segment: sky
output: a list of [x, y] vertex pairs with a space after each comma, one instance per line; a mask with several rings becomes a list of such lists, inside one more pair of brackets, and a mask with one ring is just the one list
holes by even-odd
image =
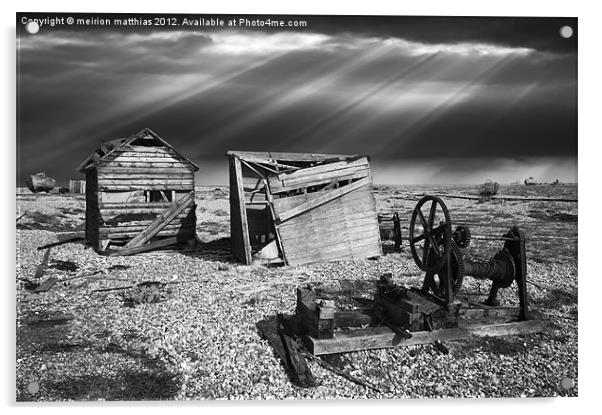
[[[541, 181], [577, 182], [577, 20], [573, 18], [494, 18], [362, 16], [246, 16], [251, 21], [268, 18], [308, 22], [304, 28], [174, 26], [158, 28], [42, 24], [38, 34], [26, 33], [22, 18], [47, 18], [47, 14], [17, 15], [17, 185], [22, 185], [26, 175], [42, 171], [61, 182], [82, 176], [74, 169], [103, 141], [130, 135], [149, 127], [200, 167], [196, 177], [197, 184], [227, 184], [226, 150], [284, 151], [369, 154], [375, 184], [454, 184], [479, 183], [489, 179], [508, 184], [531, 176]], [[239, 19], [244, 16], [185, 16], [189, 18]], [[571, 26], [573, 33], [569, 39], [560, 35], [561, 27]]]

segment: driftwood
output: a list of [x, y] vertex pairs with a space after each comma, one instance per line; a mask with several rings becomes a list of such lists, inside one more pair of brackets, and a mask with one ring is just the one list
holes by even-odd
[[83, 241], [85, 240], [85, 238], [80, 236], [75, 236], [77, 237], [68, 238], [62, 241], [60, 241], [44, 245], [37, 248], [38, 251], [58, 246], [65, 244], [74, 242]]
[[97, 289], [91, 291], [93, 292], [102, 292], [113, 291], [129, 289], [134, 287], [137, 285], [129, 285], [127, 286], [117, 287], [109, 288]]
[[41, 262], [36, 269], [34, 277], [38, 281], [44, 274], [48, 266], [50, 255], [51, 249], [49, 248], [45, 253]]
[[179, 243], [178, 237], [170, 237], [163, 239], [159, 240], [138, 246], [112, 251], [109, 254], [109, 256], [123, 256], [141, 253], [160, 248], [165, 247]]
[[282, 314], [278, 314], [278, 333], [282, 341], [287, 358], [287, 362], [295, 383], [302, 387], [312, 387], [316, 385], [316, 383], [312, 373], [303, 355], [299, 353], [293, 339], [288, 335], [289, 331], [285, 329], [285, 320]]
[[292, 339], [289, 335], [293, 330], [290, 327], [291, 321], [286, 319], [279, 315], [277, 321], [269, 320], [263, 320], [257, 323], [256, 325], [262, 337], [268, 340], [273, 349], [282, 362], [290, 379], [296, 384], [303, 387], [310, 387], [316, 385], [315, 380], [311, 372], [303, 355], [298, 352]]
[[55, 277], [49, 277], [45, 282], [41, 284], [37, 287], [34, 290], [35, 293], [46, 292], [50, 290], [58, 281]]
[[321, 365], [324, 368], [346, 379], [351, 382], [380, 393], [384, 393], [385, 392], [378, 387], [360, 379], [344, 371], [333, 366], [325, 361], [319, 357], [306, 353], [305, 356]]

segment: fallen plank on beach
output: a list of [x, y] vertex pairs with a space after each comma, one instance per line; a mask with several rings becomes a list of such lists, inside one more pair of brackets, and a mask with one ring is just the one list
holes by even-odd
[[48, 266], [51, 250], [51, 248], [48, 248], [48, 249], [45, 253], [41, 262], [36, 269], [34, 277], [38, 281], [44, 274]]
[[349, 381], [364, 387], [375, 391], [380, 393], [384, 393], [384, 391], [374, 385], [356, 377], [328, 363], [322, 359], [316, 356], [306, 353], [305, 356], [321, 365], [324, 368], [344, 378]]
[[287, 358], [287, 362], [290, 370], [293, 376], [294, 383], [302, 387], [312, 387], [316, 385], [314, 377], [303, 355], [300, 354], [294, 341], [289, 335], [288, 330], [285, 329], [285, 323], [283, 315], [280, 314], [277, 316], [278, 320], [278, 333], [282, 340]]
[[82, 241], [86, 239], [85, 238], [80, 236], [76, 236], [74, 237], [68, 238], [62, 241], [51, 243], [38, 247], [37, 250], [39, 251], [50, 248], [58, 246], [69, 243]]
[[296, 384], [303, 387], [308, 387], [315, 386], [315, 380], [307, 364], [303, 355], [298, 352], [291, 337], [287, 334], [289, 330], [285, 328], [289, 325], [280, 318], [272, 320], [263, 320], [257, 323], [256, 326], [262, 337], [268, 340], [274, 351], [282, 362], [290, 379]]
[[177, 236], [175, 237], [171, 237], [149, 243], [145, 244], [121, 249], [109, 252], [108, 255], [111, 256], [123, 256], [141, 253], [145, 252], [159, 248], [165, 247], [177, 244], [179, 240]]
[[35, 293], [46, 292], [50, 290], [58, 281], [58, 279], [53, 277], [50, 277], [43, 283], [36, 288], [34, 290]]

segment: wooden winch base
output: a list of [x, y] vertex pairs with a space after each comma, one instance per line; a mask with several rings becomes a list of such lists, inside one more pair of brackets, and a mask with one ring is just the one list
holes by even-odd
[[297, 323], [309, 352], [316, 355], [351, 352], [365, 350], [419, 345], [445, 341], [466, 339], [472, 337], [493, 337], [534, 333], [543, 331], [543, 323], [538, 319], [519, 321], [520, 308], [489, 307], [471, 302], [469, 298], [460, 298], [448, 307], [443, 307], [416, 290], [404, 290], [404, 295], [394, 297], [378, 290], [374, 300], [374, 306], [369, 309], [350, 311], [337, 311], [332, 301], [317, 298], [315, 292], [310, 288], [297, 288]]

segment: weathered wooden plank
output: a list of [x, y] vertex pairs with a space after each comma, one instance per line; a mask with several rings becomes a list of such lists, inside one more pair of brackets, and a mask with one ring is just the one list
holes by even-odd
[[[105, 234], [120, 233], [126, 232], [129, 233], [137, 232], [139, 233], [146, 229], [150, 225], [135, 225], [129, 226], [125, 225], [121, 226], [105, 226], [103, 223], [98, 229], [99, 233], [103, 235]], [[177, 231], [183, 229], [193, 229], [197, 226], [194, 221], [190, 220], [185, 222], [171, 223], [162, 228], [167, 231]]]
[[378, 226], [371, 218], [367, 218], [353, 222], [346, 222], [341, 217], [341, 221], [333, 224], [322, 224], [318, 221], [308, 225], [304, 224], [300, 224], [294, 227], [279, 227], [284, 239], [291, 245], [299, 243], [309, 239], [313, 242], [321, 240], [327, 240], [331, 242], [335, 239], [350, 238], [358, 234], [358, 238], [367, 233], [371, 233], [375, 236], [378, 232]]
[[169, 222], [186, 208], [194, 203], [194, 192], [191, 192], [177, 202], [169, 209], [159, 216], [143, 231], [126, 244], [126, 248], [132, 247], [146, 243], [149, 240], [157, 233], [163, 229]]
[[[271, 159], [250, 157], [240, 159], [244, 161], [243, 166], [243, 174], [247, 174], [247, 170], [251, 170], [255, 169], [261, 173], [264, 172], [268, 172], [272, 171], [276, 169], [285, 170], [296, 170], [300, 167], [280, 163]], [[265, 166], [268, 165], [269, 167]]]
[[62, 245], [69, 243], [77, 242], [81, 241], [85, 239], [81, 233], [80, 234], [67, 238], [61, 241], [59, 241], [52, 243], [46, 244], [37, 248], [38, 251], [53, 247], [59, 246]]
[[[146, 207], [142, 206], [134, 208], [135, 207], [123, 208], [116, 207], [104, 208], [104, 207], [99, 209], [99, 212], [103, 217], [111, 215], [128, 214], [157, 214], [161, 213], [166, 209], [174, 205], [172, 203], [166, 203], [166, 206], [162, 207]], [[190, 206], [183, 211], [183, 213], [189, 212], [194, 207]]]
[[109, 253], [109, 256], [122, 256], [135, 254], [149, 251], [151, 250], [169, 246], [178, 243], [181, 239], [178, 237], [170, 237], [158, 241], [154, 241], [150, 243], [128, 248], [124, 248], [119, 250], [113, 251]]
[[252, 257], [249, 230], [247, 218], [247, 210], [245, 206], [245, 196], [243, 188], [243, 180], [241, 162], [237, 157], [229, 157], [230, 200], [231, 235], [232, 251], [234, 256], [239, 260], [248, 265], [252, 264]]
[[279, 323], [278, 332], [282, 340], [287, 357], [288, 365], [292, 373], [294, 383], [302, 387], [311, 387], [315, 386], [315, 380], [303, 356], [299, 352], [293, 340], [285, 331], [282, 321], [283, 317], [278, 315]]
[[194, 175], [191, 171], [183, 173], [177, 172], [172, 172], [158, 173], [154, 172], [142, 173], [138, 172], [132, 173], [115, 173], [113, 172], [109, 173], [103, 172], [98, 174], [99, 180], [143, 180], [147, 179], [156, 180], [166, 179], [171, 180], [186, 179], [193, 180]]
[[107, 179], [99, 178], [98, 182], [99, 188], [114, 186], [145, 186], [164, 185], [187, 186], [191, 189], [193, 186], [193, 177], [183, 178], [172, 177], [156, 178], [145, 177], [141, 179], [132, 179], [125, 177], [121, 179]]
[[364, 350], [431, 344], [438, 340], [442, 342], [446, 341], [467, 339], [471, 337], [490, 337], [531, 334], [543, 331], [543, 323], [539, 320], [530, 320], [526, 321], [483, 325], [477, 325], [460, 328], [441, 329], [430, 332], [424, 331], [412, 333], [412, 337], [408, 339], [400, 339], [394, 331], [387, 327], [379, 327], [336, 332], [334, 338], [322, 340], [306, 336], [306, 343], [311, 353], [315, 355], [350, 352]]
[[174, 204], [171, 202], [132, 202], [128, 203], [114, 202], [104, 202], [99, 204], [100, 209], [146, 209], [152, 210], [155, 209], [166, 209], [172, 206]]
[[[128, 222], [121, 223], [117, 225], [111, 225], [103, 224], [98, 228], [101, 234], [124, 232], [140, 232], [147, 228], [153, 221], [146, 221], [146, 223], [142, 222], [139, 224]], [[163, 229], [168, 230], [177, 230], [185, 228], [195, 228], [197, 223], [192, 219], [174, 219], [170, 224], [165, 226]]]
[[136, 154], [132, 154], [122, 153], [109, 162], [111, 163], [134, 162], [162, 163], [172, 163], [183, 164], [183, 161], [173, 156], [148, 156]]
[[[322, 190], [322, 191], [283, 197], [273, 199], [274, 210], [282, 212], [298, 206], [325, 194], [331, 190]], [[355, 203], [359, 200], [369, 199], [372, 198], [372, 186], [365, 186], [367, 187], [362, 187], [344, 195], [340, 198], [336, 199], [338, 201], [344, 202], [344, 205], [350, 205]], [[322, 207], [318, 207], [311, 212], [318, 211]]]
[[130, 167], [108, 166], [104, 166], [100, 168], [99, 167], [98, 172], [99, 176], [111, 174], [148, 174], [152, 175], [171, 174], [194, 174], [194, 170], [190, 167], [171, 167], [167, 168], [145, 167]]
[[306, 187], [330, 183], [333, 181], [343, 182], [349, 180], [354, 180], [366, 177], [370, 177], [370, 170], [368, 169], [357, 171], [341, 171], [341, 174], [324, 174], [312, 179], [300, 180], [293, 183], [284, 183], [277, 181], [272, 182], [270, 186], [272, 193], [276, 194], [301, 189]]
[[340, 188], [329, 191], [324, 194], [302, 204], [296, 207], [283, 212], [276, 211], [277, 219], [281, 222], [303, 213], [344, 195], [364, 186], [371, 186], [371, 178], [364, 178]]
[[51, 251], [52, 248], [48, 248], [44, 254], [44, 255], [41, 262], [37, 267], [35, 271], [34, 278], [36, 279], [40, 279], [44, 274], [48, 266], [50, 257]]
[[135, 168], [139, 167], [144, 168], [154, 168], [152, 167], [161, 168], [180, 168], [189, 165], [181, 162], [144, 162], [136, 161], [138, 162], [128, 161], [108, 161], [103, 164], [103, 169], [108, 167], [113, 168], [118, 167]]
[[264, 152], [242, 151], [229, 151], [225, 154], [229, 156], [235, 156], [243, 159], [250, 158], [263, 159], [287, 162], [285, 161], [300, 162], [314, 162], [330, 160], [334, 161], [338, 159], [341, 160], [352, 159], [362, 157], [362, 155], [329, 154], [317, 153], [301, 153], [279, 152]]
[[163, 184], [147, 184], [135, 185], [131, 184], [127, 185], [114, 185], [112, 184], [100, 187], [99, 191], [125, 191], [148, 190], [191, 190], [192, 186], [188, 184], [161, 183]]
[[[157, 237], [182, 236], [187, 236], [191, 235], [194, 236], [196, 228], [191, 227], [187, 228], [181, 227], [177, 229], [163, 229], [154, 236]], [[132, 238], [138, 235], [141, 231], [135, 231], [131, 232], [129, 231], [126, 232], [100, 233], [99, 237], [101, 237], [104, 239], [127, 239]]]
[[155, 148], [151, 151], [145, 151], [143, 146], [136, 149], [124, 147], [122, 147], [114, 150], [113, 154], [122, 156], [120, 155], [132, 156], [141, 155], [147, 157], [180, 157], [174, 152], [172, 152], [165, 148]]
[[335, 179], [341, 180], [345, 177], [360, 173], [365, 176], [370, 175], [370, 169], [366, 157], [358, 160], [330, 163], [307, 168], [288, 173], [282, 173], [278, 175], [271, 175], [269, 178], [269, 183], [273, 193], [277, 188], [284, 187], [299, 187], [310, 186], [323, 183], [326, 183]]
[[251, 195], [247, 194], [245, 196], [245, 204], [249, 206], [250, 206], [254, 204], [260, 205], [258, 204], [267, 204], [268, 202], [267, 196], [264, 194], [258, 193], [260, 194], [256, 193]]
[[[147, 225], [166, 209], [141, 210], [137, 212], [132, 209], [130, 210], [125, 209], [121, 210], [100, 210], [100, 217], [103, 222], [110, 225], [113, 222], [121, 224], [127, 223], [130, 224], [141, 224], [146, 223]], [[183, 221], [188, 218], [194, 220], [193, 215], [190, 214], [192, 207], [185, 210], [174, 218], [173, 222], [179, 221]]]
[[338, 247], [321, 250], [314, 249], [310, 251], [302, 252], [291, 252], [290, 256], [285, 246], [284, 249], [287, 255], [287, 260], [290, 265], [300, 265], [309, 263], [335, 261], [340, 260], [347, 260], [362, 259], [380, 256], [382, 255], [382, 249], [379, 243], [370, 240], [368, 243], [359, 245]]
[[371, 242], [377, 245], [380, 241], [380, 236], [377, 228], [371, 224], [359, 225], [350, 229], [337, 229], [322, 233], [318, 231], [313, 233], [311, 231], [290, 237], [290, 235], [282, 233], [284, 239], [283, 245], [287, 253], [304, 252], [315, 250], [323, 251], [327, 249], [332, 249], [336, 250], [341, 249], [346, 246], [350, 246], [356, 244], [365, 244]]
[[58, 281], [58, 279], [54, 277], [49, 277], [49, 278], [37, 287], [34, 290], [35, 293], [46, 292], [50, 290]]
[[161, 146], [145, 146], [133, 145], [129, 145], [129, 147], [122, 147], [117, 150], [129, 151], [145, 153], [167, 153], [172, 154], [174, 151], [167, 147]]
[[251, 177], [247, 177], [245, 176], [242, 181], [245, 189], [247, 191], [253, 191], [262, 189], [264, 187], [263, 180], [262, 178]]
[[164, 160], [169, 161], [185, 162], [184, 158], [174, 154], [164, 153], [153, 153], [131, 152], [121, 152], [119, 153], [113, 153], [112, 158], [108, 161], [113, 161], [117, 160], [122, 161], [131, 161], [152, 162]]
[[314, 211], [305, 215], [300, 215], [286, 222], [279, 225], [279, 229], [283, 230], [288, 229], [294, 229], [293, 232], [302, 231], [307, 228], [311, 227], [321, 232], [327, 229], [330, 233], [330, 226], [341, 224], [346, 224], [354, 227], [356, 221], [363, 221], [363, 223], [373, 223], [376, 227], [378, 223], [374, 215], [374, 212], [366, 209], [354, 211], [350, 213], [345, 212], [346, 208], [338, 207], [330, 212], [324, 212], [314, 216]]
[[286, 179], [281, 181], [283, 186], [311, 186], [325, 182], [336, 180], [342, 180], [355, 174], [361, 174], [362, 176], [366, 176], [370, 175], [370, 167], [366, 164], [359, 166], [353, 166], [342, 169], [339, 169], [322, 173], [316, 174], [312, 176], [304, 176], [292, 179]]
[[362, 169], [368, 166], [368, 161], [366, 157], [363, 157], [356, 160], [343, 161], [330, 163], [321, 164], [316, 166], [299, 169], [293, 172], [282, 173], [274, 177], [278, 180], [285, 182], [311, 177], [324, 173], [351, 168], [355, 168]]
[[332, 253], [336, 255], [342, 253], [361, 254], [365, 251], [366, 247], [371, 247], [376, 248], [380, 240], [374, 233], [372, 229], [364, 235], [353, 238], [343, 237], [338, 241], [333, 238], [327, 242], [323, 242], [318, 239], [307, 242], [300, 242], [296, 244], [289, 244], [284, 246], [288, 254], [296, 257], [313, 256], [313, 251], [319, 256], [327, 256]]

